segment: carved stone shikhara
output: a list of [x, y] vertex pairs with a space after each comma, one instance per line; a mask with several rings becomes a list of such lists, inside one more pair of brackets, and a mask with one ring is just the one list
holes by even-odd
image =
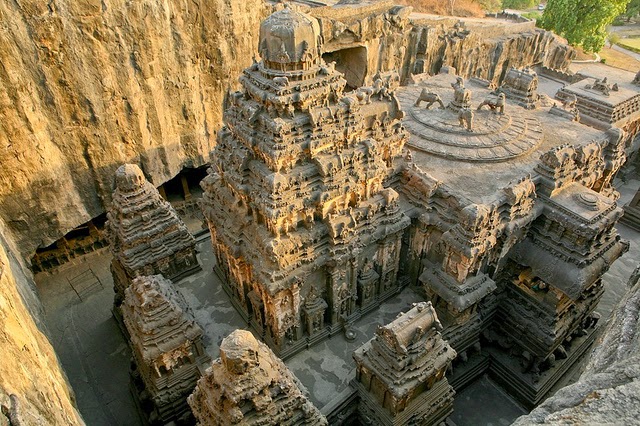
[[122, 316], [129, 335], [133, 355], [132, 380], [141, 408], [151, 424], [165, 424], [171, 421], [184, 421], [189, 419], [191, 415], [186, 399], [193, 390], [201, 373], [210, 361], [204, 350], [201, 340], [203, 332], [191, 313], [185, 300], [173, 287], [171, 281], [159, 275], [138, 277], [125, 291], [126, 295], [122, 307]]
[[348, 329], [351, 321], [399, 290], [398, 275], [402, 232], [410, 221], [399, 209], [397, 191], [386, 186], [395, 174], [406, 136], [401, 124], [402, 113], [394, 93], [400, 82], [396, 73], [376, 74], [372, 85], [344, 94], [346, 81], [333, 65], [323, 62], [318, 21], [310, 16], [287, 8], [268, 17], [261, 25], [259, 49], [262, 60], [244, 71], [240, 79], [243, 89], [230, 95], [216, 149], [212, 154], [213, 166], [202, 184], [205, 191], [202, 206], [209, 225], [220, 272], [236, 306], [279, 355], [286, 356], [330, 334]]
[[194, 392], [188, 400], [199, 426], [250, 425], [300, 425], [319, 426], [326, 425], [327, 421], [319, 411], [301, 392], [297, 380], [280, 359], [264, 344], [256, 340], [251, 332], [237, 329], [224, 339], [220, 347], [220, 358], [215, 360], [199, 381]]
[[[592, 120], [595, 124], [605, 128], [616, 124], [622, 128], [621, 124], [632, 118], [635, 113], [640, 110], [640, 95], [637, 91], [637, 87], [629, 82], [611, 83], [607, 82], [607, 78], [600, 79], [591, 77], [564, 87], [556, 93], [556, 98], [563, 101], [576, 99], [576, 106], [580, 112], [581, 116]], [[632, 131], [636, 134], [637, 129], [626, 129]]]
[[389, 324], [379, 327], [374, 338], [355, 351], [356, 371], [355, 385], [360, 399], [358, 411], [361, 424], [376, 425], [437, 424], [442, 421], [452, 412], [454, 391], [444, 375], [457, 354], [440, 335], [442, 327], [430, 302], [421, 302]]
[[507, 97], [526, 109], [532, 109], [536, 108], [539, 100], [539, 96], [537, 91], [538, 87], [538, 77], [536, 72], [527, 67], [522, 70], [511, 68], [506, 75], [503, 83], [500, 89]]
[[195, 240], [172, 207], [145, 178], [138, 165], [126, 164], [116, 170], [115, 187], [112, 204], [108, 214], [107, 231], [113, 257], [111, 268], [114, 281], [115, 299], [115, 307], [119, 307], [124, 297], [125, 290], [135, 278], [140, 276], [160, 274], [169, 279], [175, 280], [200, 270], [195, 251]]

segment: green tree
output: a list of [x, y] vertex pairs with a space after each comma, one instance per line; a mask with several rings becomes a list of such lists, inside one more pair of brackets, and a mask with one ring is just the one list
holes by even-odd
[[597, 52], [603, 47], [607, 38], [607, 26], [624, 11], [630, 0], [548, 0], [542, 19], [537, 23], [543, 28], [551, 30], [564, 37], [573, 45], [581, 45], [586, 52]]
[[626, 11], [622, 15], [626, 17], [627, 21], [640, 15], [640, 0], [630, 0], [626, 7]]
[[505, 9], [511, 9], [522, 10], [532, 8], [535, 4], [536, 0], [502, 0], [502, 7]]

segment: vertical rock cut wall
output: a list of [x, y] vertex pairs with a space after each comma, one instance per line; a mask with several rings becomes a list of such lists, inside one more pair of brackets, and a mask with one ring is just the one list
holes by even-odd
[[[74, 407], [73, 394], [51, 345], [40, 329], [41, 325], [39, 321], [41, 308], [34, 292], [34, 284], [31, 275], [19, 260], [14, 245], [3, 237], [5, 224], [0, 219], [0, 404], [7, 407], [14, 406], [9, 400], [11, 395], [17, 396], [19, 409], [13, 413], [21, 425], [73, 425], [84, 424]], [[0, 413], [0, 424], [4, 424], [3, 414]]]
[[130, 162], [138, 163], [157, 186], [174, 176], [185, 166], [200, 166], [207, 162], [221, 117], [225, 89], [250, 62], [264, 8], [262, 0], [167, 1], [143, 0], [63, 0], [52, 2], [21, 0], [0, 3], [0, 196], [0, 217], [5, 217], [22, 253], [30, 253], [39, 245], [48, 245], [70, 230], [103, 212], [110, 199], [113, 173], [120, 164]]

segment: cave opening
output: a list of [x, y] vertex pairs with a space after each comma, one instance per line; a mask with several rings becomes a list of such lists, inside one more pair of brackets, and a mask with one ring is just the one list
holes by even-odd
[[[38, 247], [31, 259], [31, 268], [34, 273], [49, 271], [70, 261], [75, 258], [102, 248], [109, 245], [105, 228], [107, 217], [106, 211], [70, 231], [62, 237], [49, 245]], [[157, 188], [162, 197], [170, 202], [179, 215], [187, 224], [191, 228], [198, 229], [203, 220], [197, 200], [202, 197], [203, 192], [199, 182], [207, 175], [208, 164], [197, 168], [186, 167], [177, 175]]]
[[326, 63], [336, 62], [335, 69], [343, 73], [347, 82], [347, 91], [353, 90], [364, 85], [368, 70], [367, 49], [363, 46], [357, 46], [324, 53], [323, 58]]

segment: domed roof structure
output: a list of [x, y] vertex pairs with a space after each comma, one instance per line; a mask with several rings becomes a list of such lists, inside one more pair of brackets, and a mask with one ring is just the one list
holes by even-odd
[[115, 178], [116, 188], [126, 191], [142, 187], [146, 180], [140, 167], [134, 164], [125, 164], [116, 169]]
[[288, 71], [303, 69], [308, 69], [310, 64], [317, 64], [320, 53], [320, 45], [319, 41], [320, 29], [318, 21], [314, 18], [306, 14], [286, 8], [272, 14], [263, 21], [260, 28], [260, 35], [259, 52], [266, 68]]

